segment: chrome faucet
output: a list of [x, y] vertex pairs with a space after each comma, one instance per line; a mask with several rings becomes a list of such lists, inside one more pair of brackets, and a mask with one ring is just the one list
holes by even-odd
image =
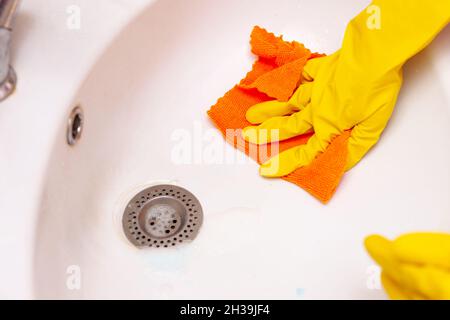
[[15, 88], [17, 80], [16, 74], [14, 70], [10, 65], [10, 44], [13, 21], [19, 5], [20, 0], [0, 0], [0, 101], [4, 100], [11, 95]]

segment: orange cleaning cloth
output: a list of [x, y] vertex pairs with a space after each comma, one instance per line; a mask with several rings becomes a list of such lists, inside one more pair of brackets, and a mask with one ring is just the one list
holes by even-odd
[[[261, 164], [278, 153], [298, 145], [304, 145], [312, 135], [310, 134], [301, 136], [280, 142], [276, 147], [251, 145], [243, 140], [240, 130], [251, 125], [246, 119], [246, 112], [252, 105], [271, 100], [288, 101], [298, 87], [301, 82], [302, 71], [308, 60], [322, 55], [312, 53], [301, 44], [297, 42], [287, 42], [259, 27], [254, 27], [251, 36], [251, 45], [252, 51], [258, 58], [252, 69], [242, 81], [221, 98], [217, 102], [208, 112], [211, 119], [229, 142]], [[293, 183], [303, 188], [322, 202], [327, 203], [333, 195], [344, 173], [347, 159], [347, 142], [350, 134], [347, 132], [335, 138], [324, 153], [320, 155], [308, 166], [297, 170], [283, 179]]]

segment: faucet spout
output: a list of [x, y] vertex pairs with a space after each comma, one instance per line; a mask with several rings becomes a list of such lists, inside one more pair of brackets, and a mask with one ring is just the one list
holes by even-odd
[[10, 44], [13, 24], [14, 18], [20, 4], [20, 0], [0, 0], [0, 102], [4, 100], [12, 94], [16, 86], [17, 79], [15, 71], [10, 65]]
[[12, 30], [12, 27], [15, 15], [18, 9], [20, 2], [20, 0], [0, 0], [0, 28], [4, 28], [7, 29]]

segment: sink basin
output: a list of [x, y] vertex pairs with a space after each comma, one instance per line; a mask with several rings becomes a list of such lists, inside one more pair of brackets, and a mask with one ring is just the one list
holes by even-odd
[[[450, 227], [450, 141], [449, 49], [450, 29], [446, 29], [430, 47], [412, 60], [405, 69], [405, 85], [391, 121], [380, 142], [355, 169], [346, 175], [333, 200], [326, 207], [297, 187], [280, 180], [267, 180], [258, 176], [256, 163], [246, 160], [224, 142], [205, 112], [250, 69], [254, 58], [249, 52], [249, 36], [253, 25], [259, 25], [290, 40], [299, 40], [313, 50], [330, 53], [338, 49], [346, 24], [363, 7], [359, 1], [316, 1], [280, 0], [275, 7], [272, 1], [248, 0], [161, 0], [146, 2], [118, 33], [109, 35], [108, 45], [97, 60], [83, 71], [86, 75], [68, 89], [65, 104], [52, 107], [64, 110], [64, 117], [55, 117], [48, 138], [51, 144], [41, 171], [42, 181], [33, 190], [38, 192], [36, 208], [31, 206], [28, 214], [33, 222], [30, 255], [30, 297], [65, 299], [318, 299], [382, 299], [386, 297], [378, 282], [378, 270], [363, 248], [363, 239], [374, 232], [393, 237], [412, 231], [448, 231]], [[173, 184], [187, 189], [199, 199], [204, 213], [203, 225], [195, 241], [172, 248], [137, 249], [127, 239], [122, 229], [122, 216], [127, 203], [144, 188], [157, 184]], [[77, 105], [84, 111], [82, 138], [72, 147], [66, 142], [67, 118]], [[233, 156], [232, 161], [209, 156], [211, 147]]]

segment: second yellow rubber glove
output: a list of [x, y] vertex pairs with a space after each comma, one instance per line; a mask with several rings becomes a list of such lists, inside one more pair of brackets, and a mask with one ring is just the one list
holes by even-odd
[[256, 105], [248, 110], [247, 119], [252, 124], [259, 125], [246, 128], [243, 132], [244, 138], [251, 143], [262, 144], [284, 140], [309, 132], [315, 133], [306, 145], [293, 148], [282, 153], [263, 164], [260, 170], [261, 175], [268, 177], [281, 177], [311, 163], [319, 154], [325, 150], [333, 138], [347, 130], [352, 130], [348, 145], [349, 151], [347, 170], [351, 169], [378, 141], [392, 114], [402, 83], [402, 68], [405, 62], [429, 44], [434, 38], [450, 21], [450, 0], [438, 0], [426, 2], [420, 0], [375, 0], [368, 8], [351, 21], [347, 28], [342, 48], [331, 56], [310, 60], [306, 65], [302, 84], [289, 102], [272, 101]]
[[417, 233], [402, 236], [394, 241], [390, 241], [380, 236], [372, 236], [366, 239], [366, 247], [369, 253], [373, 258], [382, 268], [382, 283], [390, 298], [403, 300], [418, 299], [429, 299], [433, 300], [450, 299], [450, 234]]

